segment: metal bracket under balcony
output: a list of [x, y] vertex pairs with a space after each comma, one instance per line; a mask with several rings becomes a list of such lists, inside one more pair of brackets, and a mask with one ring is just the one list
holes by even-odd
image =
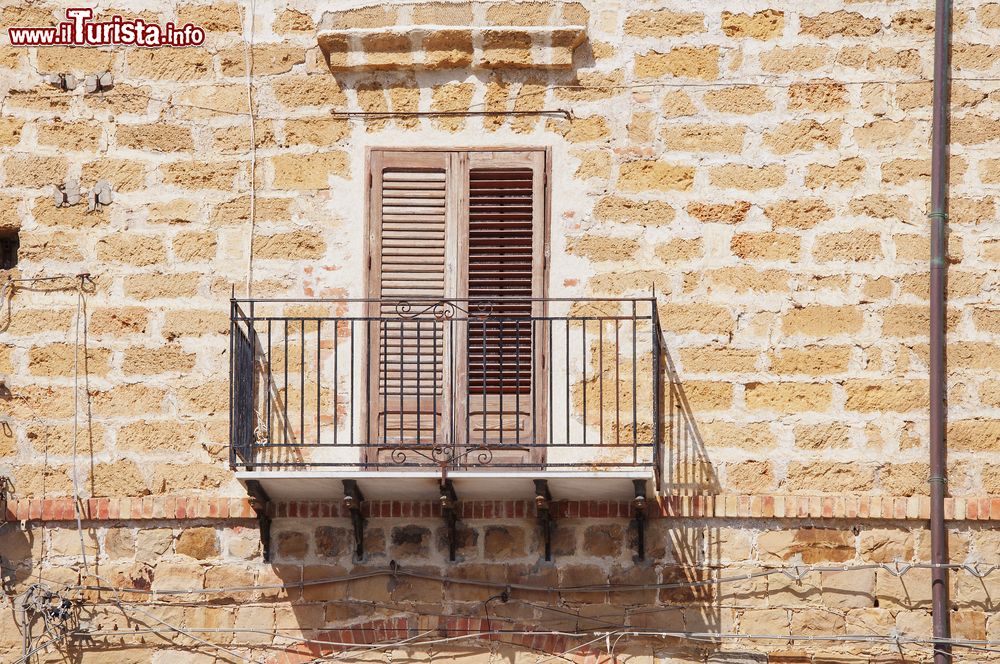
[[534, 479], [546, 479], [555, 499], [631, 499], [636, 479], [658, 492], [663, 454], [663, 361], [661, 333], [654, 299], [500, 299], [492, 300], [232, 300], [231, 308], [230, 460], [241, 482], [258, 482], [274, 500], [328, 500], [341, 497], [343, 480], [350, 480], [367, 499], [436, 499], [443, 482], [452, 481], [461, 499], [535, 499]]

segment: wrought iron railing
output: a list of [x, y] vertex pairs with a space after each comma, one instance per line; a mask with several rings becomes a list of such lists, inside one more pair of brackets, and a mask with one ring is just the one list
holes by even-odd
[[512, 299], [498, 298], [489, 302], [464, 300], [339, 300], [233, 299], [231, 306], [231, 464], [239, 469], [406, 468], [543, 470], [648, 468], [659, 473], [663, 442], [663, 352], [655, 299]]

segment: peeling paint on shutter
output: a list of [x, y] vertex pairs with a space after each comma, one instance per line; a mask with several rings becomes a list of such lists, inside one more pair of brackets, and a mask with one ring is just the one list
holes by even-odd
[[[437, 152], [374, 150], [371, 157], [369, 297], [382, 300], [368, 309], [378, 329], [370, 331], [370, 370], [376, 385], [369, 397], [369, 418], [380, 462], [429, 465], [443, 453], [461, 463], [475, 466], [478, 456], [468, 451], [489, 447], [491, 465], [534, 463], [544, 460], [546, 393], [532, 369], [541, 365], [541, 326], [531, 318], [543, 316], [545, 213], [544, 177], [545, 155], [542, 151], [475, 151]], [[456, 303], [455, 319], [435, 320], [432, 304], [442, 301]], [[490, 311], [488, 318], [477, 317], [477, 301]]]
[[544, 164], [540, 153], [474, 153], [470, 155], [467, 173], [468, 183], [466, 283], [469, 300], [484, 302], [493, 314], [486, 322], [470, 322], [467, 343], [468, 445], [501, 448], [500, 458], [494, 450], [494, 463], [520, 463], [539, 458], [544, 449], [531, 446], [544, 444], [544, 427], [539, 428], [531, 412], [537, 407], [538, 385], [533, 373], [533, 364], [538, 365], [541, 328], [533, 328], [532, 316], [541, 316], [543, 241], [544, 208], [543, 201]]
[[[447, 154], [421, 153], [379, 159], [373, 182], [371, 295], [382, 300], [375, 311], [380, 319], [372, 351], [377, 350], [372, 373], [378, 377], [375, 401], [372, 407], [381, 456], [390, 455], [401, 446], [431, 447], [443, 442], [443, 427], [447, 402], [444, 375], [445, 344], [444, 323], [435, 319], [430, 309], [437, 302], [446, 298], [446, 259], [448, 231], [449, 159]], [[421, 461], [418, 455], [406, 461]], [[398, 452], [395, 460], [403, 461]]]

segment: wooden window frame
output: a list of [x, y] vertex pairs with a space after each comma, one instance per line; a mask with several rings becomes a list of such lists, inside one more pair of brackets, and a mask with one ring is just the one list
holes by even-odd
[[[381, 155], [388, 153], [395, 155], [410, 153], [443, 153], [455, 155], [466, 162], [471, 153], [540, 153], [543, 159], [541, 253], [542, 258], [537, 297], [541, 298], [540, 315], [547, 315], [547, 303], [551, 257], [552, 148], [547, 146], [538, 147], [524, 146], [398, 147], [368, 146], [365, 151], [364, 192], [364, 225], [365, 297], [372, 297], [374, 283], [379, 277], [379, 267], [374, 259], [373, 250], [376, 243], [373, 213], [376, 196], [374, 186], [376, 169], [382, 162]], [[531, 465], [545, 465], [548, 423], [548, 385], [541, 379], [536, 386], [540, 395], [531, 398], [539, 410], [538, 440], [546, 440], [546, 445], [532, 448], [527, 462]], [[447, 285], [449, 274], [459, 293], [467, 280], [460, 267], [460, 261], [468, 257], [468, 238], [460, 236], [456, 247], [446, 247], [445, 264]], [[375, 392], [363, 401], [361, 422], [369, 422], [371, 438], [365, 441], [361, 462], [377, 462], [379, 431], [376, 419], [377, 409], [370, 407], [369, 400], [378, 396], [378, 390], [375, 386]], [[462, 203], [468, 201], [467, 183], [458, 181], [461, 168], [451, 175], [457, 188], [457, 218], [449, 222], [459, 232], [469, 232], [461, 220], [468, 216], [461, 213]], [[378, 354], [372, 352], [373, 344], [369, 337], [367, 356], [363, 359], [377, 376]], [[535, 352], [536, 369], [542, 370], [549, 360], [543, 343]], [[457, 408], [449, 416], [459, 424], [464, 422], [466, 405], [456, 398]], [[459, 365], [459, 374], [456, 378], [457, 384], [468, 379], [463, 374], [467, 369], [464, 362]], [[378, 310], [378, 303], [369, 303], [365, 313], [370, 316]], [[463, 430], [456, 440], [448, 441], [452, 445], [466, 443]], [[453, 383], [448, 389], [455, 390]], [[368, 457], [374, 452], [376, 458]]]

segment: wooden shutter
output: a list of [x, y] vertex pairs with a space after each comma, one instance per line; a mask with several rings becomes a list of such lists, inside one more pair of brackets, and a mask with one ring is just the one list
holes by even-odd
[[[370, 305], [369, 358], [373, 389], [369, 396], [370, 446], [366, 459], [403, 464], [431, 464], [432, 449], [446, 446], [458, 463], [474, 464], [478, 456], [467, 451], [490, 447], [494, 465], [543, 461], [546, 385], [533, 371], [542, 366], [542, 328], [531, 319], [543, 316], [544, 252], [546, 232], [545, 153], [541, 151], [416, 152], [376, 150], [371, 153], [371, 182], [369, 196], [369, 297], [380, 301]], [[439, 300], [457, 303], [455, 320], [436, 320], [430, 307]]]
[[545, 427], [541, 419], [541, 381], [532, 372], [541, 365], [541, 326], [532, 320], [542, 316], [545, 221], [544, 152], [473, 152], [463, 161], [468, 203], [463, 215], [463, 233], [468, 237], [462, 278], [473, 312], [479, 309], [491, 314], [477, 322], [474, 315], [469, 318], [465, 374], [467, 378], [468, 446], [493, 448], [497, 463], [538, 462], [542, 456], [543, 448]]
[[[369, 244], [370, 251], [369, 294], [380, 301], [368, 308], [371, 316], [378, 319], [369, 336], [372, 376], [378, 376], [376, 394], [369, 396], [374, 440], [379, 440], [379, 461], [403, 461], [399, 448], [429, 448], [444, 443], [450, 385], [446, 383], [444, 360], [446, 353], [445, 323], [435, 319], [433, 305], [446, 298], [454, 287], [447, 268], [454, 209], [449, 200], [454, 190], [452, 160], [448, 153], [411, 153], [373, 152]], [[405, 462], [429, 462], [426, 458], [414, 453]]]

